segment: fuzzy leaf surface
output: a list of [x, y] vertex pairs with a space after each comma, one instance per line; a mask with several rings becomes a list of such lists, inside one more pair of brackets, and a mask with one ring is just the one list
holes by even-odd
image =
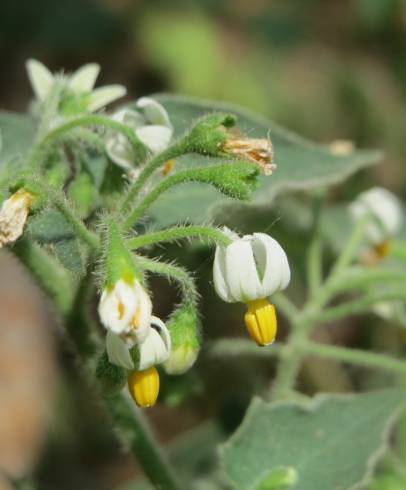
[[221, 447], [221, 457], [224, 470], [235, 488], [241, 490], [258, 490], [270, 473], [277, 468], [292, 468], [297, 476], [297, 482], [290, 487], [293, 490], [346, 490], [358, 488], [368, 480], [378, 459], [385, 450], [390, 428], [406, 399], [404, 392], [395, 390], [383, 390], [364, 394], [339, 396], [327, 395], [319, 395], [306, 404], [295, 402], [281, 402], [272, 404], [256, 399], [252, 402], [242, 424], [228, 442]]

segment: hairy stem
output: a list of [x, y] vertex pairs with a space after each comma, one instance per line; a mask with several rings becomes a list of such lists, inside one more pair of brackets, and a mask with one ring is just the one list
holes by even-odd
[[142, 257], [137, 257], [137, 263], [143, 268], [150, 271], [164, 276], [171, 280], [175, 280], [179, 283], [184, 299], [185, 304], [189, 304], [195, 307], [199, 296], [192, 276], [184, 269], [182, 267], [164, 263]]
[[34, 146], [30, 157], [29, 168], [35, 172], [35, 171], [39, 170], [47, 155], [50, 146], [56, 141], [74, 128], [89, 126], [97, 126], [104, 127], [123, 134], [129, 141], [136, 152], [145, 152], [144, 146], [131, 128], [108, 117], [97, 115], [85, 115], [71, 120], [63, 124], [48, 132], [45, 137]]
[[137, 197], [139, 193], [147, 181], [159, 167], [169, 160], [178, 157], [184, 153], [184, 146], [181, 140], [175, 143], [159, 154], [149, 160], [146, 164], [135, 182], [129, 189], [123, 200], [119, 206], [119, 211], [126, 211], [130, 209]]
[[309, 341], [305, 341], [301, 347], [302, 351], [306, 354], [315, 355], [324, 358], [332, 359], [353, 364], [382, 370], [395, 373], [406, 374], [406, 362], [398, 359], [389, 357], [381, 354], [356, 349], [325, 344], [321, 344]]
[[228, 246], [232, 242], [220, 229], [201, 226], [180, 226], [178, 227], [164, 230], [152, 233], [144, 234], [128, 240], [127, 244], [131, 249], [135, 249], [158, 243], [176, 241], [185, 238], [192, 238], [196, 237], [205, 239]]
[[181, 490], [181, 486], [176, 477], [175, 472], [170, 466], [165, 455], [162, 452], [150, 429], [146, 420], [140, 410], [136, 407], [131, 399], [124, 395], [116, 395], [118, 396], [105, 398], [105, 402], [116, 427], [120, 437], [129, 447], [131, 451], [136, 457], [144, 472], [156, 489], [167, 490]]

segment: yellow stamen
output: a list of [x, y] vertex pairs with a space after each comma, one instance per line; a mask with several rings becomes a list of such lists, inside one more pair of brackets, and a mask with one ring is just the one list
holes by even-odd
[[120, 302], [119, 301], [118, 308], [118, 314], [119, 312], [118, 319], [121, 320], [123, 318], [124, 314], [124, 304]]
[[386, 240], [381, 243], [377, 245], [374, 246], [375, 251], [379, 257], [379, 258], [383, 258], [388, 256], [390, 254], [391, 248], [391, 244], [389, 240]]
[[135, 329], [139, 327], [140, 321], [141, 309], [139, 308], [138, 307], [135, 313], [132, 318], [131, 322], [131, 326]]
[[149, 407], [155, 405], [159, 392], [160, 383], [158, 371], [154, 366], [150, 368], [142, 371], [133, 371], [128, 374], [128, 388], [132, 397], [138, 406], [143, 407]]
[[248, 310], [244, 318], [247, 330], [252, 339], [260, 346], [265, 346], [273, 343], [277, 332], [277, 322], [275, 308], [267, 299], [259, 299], [248, 303]]
[[170, 173], [173, 169], [175, 165], [175, 160], [173, 159], [169, 159], [171, 160], [166, 161], [163, 167], [162, 171], [162, 175], [165, 176]]

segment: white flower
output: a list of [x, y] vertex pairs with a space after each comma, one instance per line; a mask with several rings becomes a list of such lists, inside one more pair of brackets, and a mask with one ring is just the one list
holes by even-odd
[[374, 245], [380, 245], [389, 239], [399, 231], [403, 220], [402, 209], [400, 202], [396, 196], [384, 188], [374, 187], [360, 194], [353, 203], [350, 204], [349, 209], [351, 217], [354, 223], [370, 215], [371, 218], [366, 227], [366, 235], [368, 240]]
[[257, 233], [239, 238], [236, 234], [225, 228], [225, 232], [233, 241], [229, 246], [217, 246], [214, 264], [214, 285], [217, 293], [225, 302], [247, 302], [248, 310], [244, 317], [245, 323], [250, 336], [255, 340], [257, 344], [262, 346], [270, 344], [274, 341], [277, 330], [277, 320], [274, 306], [268, 301], [267, 297], [278, 291], [286, 288], [290, 280], [290, 269], [285, 252], [276, 240], [263, 233]]
[[51, 92], [54, 84], [59, 82], [62, 84], [63, 94], [60, 106], [61, 112], [69, 115], [84, 112], [93, 112], [101, 108], [126, 94], [126, 88], [121, 85], [110, 85], [93, 90], [98, 75], [101, 67], [95, 63], [90, 63], [83, 66], [76, 71], [70, 76], [54, 76], [40, 61], [29, 59], [26, 65], [29, 78], [37, 99], [42, 103]]
[[169, 332], [165, 325], [158, 317], [151, 316], [151, 327], [145, 340], [139, 346], [139, 364], [135, 366], [129, 350], [134, 346], [132, 339], [121, 336], [109, 331], [106, 337], [106, 348], [109, 360], [113, 364], [123, 367], [128, 370], [137, 370], [142, 371], [162, 363], [168, 359], [171, 348], [171, 340]]
[[275, 292], [286, 288], [290, 280], [290, 270], [286, 254], [277, 241], [263, 233], [257, 233], [240, 238], [235, 233], [225, 230], [225, 232], [233, 241], [229, 246], [217, 246], [214, 264], [214, 285], [217, 293], [225, 302], [247, 302], [268, 297]]
[[15, 241], [22, 235], [32, 202], [33, 198], [33, 195], [23, 189], [21, 189], [15, 193], [8, 199], [4, 201], [0, 210], [0, 248], [4, 245]]
[[[136, 106], [139, 110], [139, 112], [129, 109], [123, 109], [115, 113], [111, 118], [133, 129], [136, 135], [145, 146], [154, 154], [158, 153], [166, 149], [170, 142], [173, 132], [173, 128], [168, 115], [163, 106], [151, 98], [143, 97], [136, 102]], [[114, 133], [108, 139], [106, 145], [106, 150], [110, 158], [118, 165], [125, 169], [131, 169], [134, 165], [134, 157], [131, 145], [125, 136], [121, 134]]]
[[133, 338], [138, 343], [144, 342], [149, 332], [151, 320], [152, 304], [149, 296], [139, 282], [135, 280], [131, 283], [120, 280], [115, 283], [113, 288], [103, 290], [99, 304], [98, 310], [101, 321], [106, 329], [116, 334], [123, 334]]

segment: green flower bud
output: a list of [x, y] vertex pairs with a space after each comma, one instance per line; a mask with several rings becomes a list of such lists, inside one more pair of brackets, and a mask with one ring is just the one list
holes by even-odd
[[234, 126], [237, 118], [233, 115], [220, 113], [215, 113], [201, 118], [192, 129], [186, 138], [186, 146], [188, 152], [194, 152], [214, 156], [219, 156], [225, 153], [222, 150], [228, 138], [227, 133], [225, 129]]
[[196, 312], [192, 307], [183, 306], [175, 311], [168, 323], [168, 327], [170, 332], [172, 342], [172, 346], [169, 358], [164, 364], [164, 368], [167, 373], [172, 375], [183, 374], [193, 365], [197, 358], [200, 346], [199, 343], [198, 320]]
[[90, 214], [94, 206], [97, 199], [97, 191], [91, 178], [88, 173], [82, 173], [75, 177], [75, 178], [69, 187], [69, 196], [74, 203], [77, 211], [80, 216], [85, 218]]

